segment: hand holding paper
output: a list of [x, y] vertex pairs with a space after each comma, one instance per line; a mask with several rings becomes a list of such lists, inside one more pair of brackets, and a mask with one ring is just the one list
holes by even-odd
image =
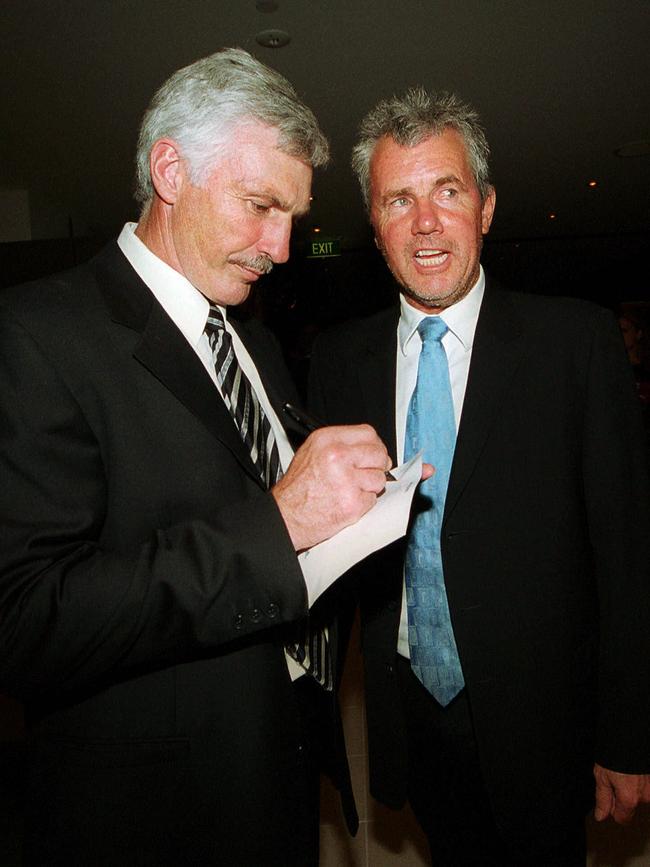
[[[390, 471], [396, 480], [387, 483], [384, 493], [379, 497], [375, 505], [354, 524], [345, 528], [329, 539], [300, 554], [299, 559], [307, 587], [310, 606], [338, 577], [368, 555], [401, 537], [406, 533], [412, 499], [417, 486], [424, 474], [421, 451], [405, 463]], [[431, 473], [425, 464], [424, 476], [428, 477]]]
[[307, 549], [329, 538], [345, 527], [358, 521], [360, 517], [374, 506], [377, 498], [386, 487], [386, 471], [392, 465], [385, 446], [371, 425], [324, 426], [311, 433], [295, 454], [283, 477], [271, 490], [297, 551]]

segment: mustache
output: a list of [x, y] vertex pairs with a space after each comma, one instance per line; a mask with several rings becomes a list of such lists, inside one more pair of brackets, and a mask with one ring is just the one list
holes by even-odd
[[238, 257], [231, 259], [233, 263], [262, 274], [267, 274], [271, 272], [274, 266], [273, 260], [269, 256], [262, 254], [254, 257]]

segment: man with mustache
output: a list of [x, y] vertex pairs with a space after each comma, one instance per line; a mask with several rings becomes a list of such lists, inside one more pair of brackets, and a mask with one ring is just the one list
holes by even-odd
[[315, 119], [285, 79], [241, 50], [224, 50], [176, 72], [156, 93], [143, 119], [138, 145], [136, 194], [143, 211], [100, 256], [73, 271], [3, 293], [1, 305], [1, 459], [0, 686], [25, 702], [31, 742], [24, 860], [30, 865], [300, 867], [318, 864], [319, 769], [324, 760], [344, 791], [350, 825], [355, 822], [332, 688], [334, 633], [306, 620], [314, 588], [296, 555], [358, 520], [384, 490], [387, 450], [368, 426], [318, 430], [293, 454], [280, 408], [295, 395], [276, 345], [261, 325], [234, 325], [227, 309], [244, 301], [260, 275], [288, 257], [292, 222], [309, 208], [312, 168], [326, 164], [329, 150]]
[[397, 462], [421, 448], [437, 474], [422, 484], [406, 545], [397, 543], [364, 563], [360, 588], [371, 791], [388, 806], [401, 807], [407, 798], [427, 835], [435, 867], [577, 867], [585, 863], [584, 816], [596, 804], [596, 818], [629, 822], [638, 804], [650, 800], [649, 498], [644, 442], [630, 374], [615, 321], [609, 312], [575, 300], [534, 297], [501, 289], [480, 268], [481, 239], [489, 230], [497, 198], [489, 177], [487, 141], [476, 113], [455, 97], [417, 90], [379, 104], [363, 121], [353, 160], [379, 247], [400, 288], [400, 306], [343, 326], [317, 342], [312, 358], [311, 389], [315, 412], [332, 423], [370, 422]]

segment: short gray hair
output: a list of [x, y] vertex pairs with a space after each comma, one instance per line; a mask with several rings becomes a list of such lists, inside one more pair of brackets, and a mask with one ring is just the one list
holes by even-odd
[[150, 175], [149, 158], [152, 147], [157, 140], [168, 136], [176, 142], [188, 164], [192, 182], [199, 185], [206, 180], [220, 152], [227, 143], [234, 127], [239, 123], [252, 120], [278, 129], [280, 150], [315, 167], [325, 166], [329, 160], [329, 147], [313, 113], [298, 97], [293, 87], [282, 75], [259, 62], [244, 50], [231, 48], [219, 51], [175, 72], [156, 92], [143, 118], [139, 134], [136, 157], [136, 200], [145, 206], [151, 201], [154, 191]]
[[366, 208], [370, 209], [370, 162], [379, 139], [388, 136], [401, 146], [413, 147], [433, 135], [439, 135], [447, 128], [452, 128], [460, 134], [466, 146], [470, 166], [483, 202], [491, 188], [489, 165], [489, 146], [477, 112], [454, 95], [446, 92], [429, 94], [423, 87], [407, 90], [403, 97], [395, 97], [382, 101], [362, 119], [359, 131], [359, 139], [352, 153], [352, 167], [359, 181]]

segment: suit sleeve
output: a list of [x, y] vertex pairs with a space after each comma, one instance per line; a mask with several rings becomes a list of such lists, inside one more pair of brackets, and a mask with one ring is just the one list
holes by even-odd
[[117, 548], [102, 544], [102, 527], [111, 504], [112, 486], [102, 450], [87, 416], [90, 399], [83, 406], [31, 336], [2, 311], [0, 324], [0, 689], [23, 699], [90, 687], [135, 670], [190, 660], [227, 647], [260, 631], [306, 614], [306, 590], [291, 542], [273, 498], [262, 491], [244, 500], [228, 502], [229, 491], [221, 491], [212, 515], [192, 518], [191, 503], [187, 521], [144, 533], [137, 543]]
[[602, 318], [594, 332], [586, 389], [583, 440], [583, 475], [589, 532], [592, 543], [600, 617], [598, 715], [596, 761], [605, 767], [627, 773], [650, 773], [650, 516], [647, 454], [639, 409], [635, 399], [631, 371], [622, 347], [621, 336], [612, 318], [602, 310]]

